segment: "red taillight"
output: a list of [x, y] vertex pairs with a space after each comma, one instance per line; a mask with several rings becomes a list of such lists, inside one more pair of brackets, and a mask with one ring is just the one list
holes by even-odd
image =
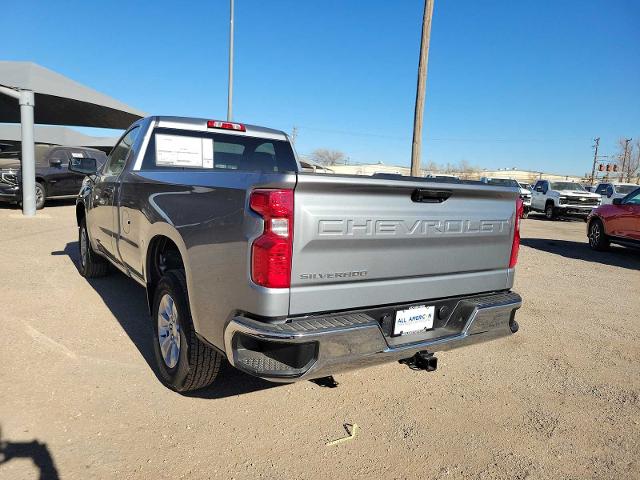
[[208, 128], [215, 128], [231, 130], [246, 132], [244, 125], [236, 123], [219, 121], [215, 120], [210, 120], [206, 122]]
[[511, 253], [509, 265], [509, 268], [514, 268], [517, 264], [520, 242], [520, 224], [521, 218], [523, 214], [523, 203], [522, 199], [518, 197], [516, 201], [516, 208], [515, 221], [514, 234]]
[[290, 288], [292, 246], [293, 224], [293, 190], [277, 190], [259, 189], [252, 192], [250, 198], [250, 208], [264, 219], [264, 229], [262, 235], [253, 242], [251, 253], [251, 274], [253, 282], [259, 285], [270, 288]]

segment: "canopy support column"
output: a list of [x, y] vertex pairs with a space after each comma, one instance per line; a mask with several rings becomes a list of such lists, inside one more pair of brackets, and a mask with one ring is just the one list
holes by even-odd
[[34, 216], [36, 212], [35, 179], [35, 155], [34, 132], [34, 95], [32, 91], [26, 90], [21, 90], [19, 99], [21, 119], [21, 151], [22, 165], [21, 169], [22, 177], [22, 210], [24, 216]]
[[29, 90], [17, 90], [9, 88], [0, 85], [0, 93], [13, 97], [19, 101], [21, 120], [21, 166], [22, 192], [22, 210], [24, 216], [34, 216], [36, 211], [35, 184], [35, 157], [34, 134], [34, 108], [35, 100], [33, 91]]

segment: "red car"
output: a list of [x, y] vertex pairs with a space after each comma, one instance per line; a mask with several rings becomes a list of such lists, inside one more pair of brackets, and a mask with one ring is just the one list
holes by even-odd
[[606, 250], [611, 242], [622, 245], [640, 247], [640, 187], [622, 198], [613, 199], [613, 204], [603, 205], [592, 211], [587, 220], [587, 231], [590, 247], [596, 250]]

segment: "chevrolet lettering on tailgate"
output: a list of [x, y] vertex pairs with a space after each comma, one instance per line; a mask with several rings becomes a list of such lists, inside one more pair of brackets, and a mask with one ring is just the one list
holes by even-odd
[[318, 236], [428, 236], [501, 233], [511, 228], [510, 219], [496, 220], [441, 220], [419, 219], [410, 221], [404, 220], [382, 219], [324, 219], [318, 221]]

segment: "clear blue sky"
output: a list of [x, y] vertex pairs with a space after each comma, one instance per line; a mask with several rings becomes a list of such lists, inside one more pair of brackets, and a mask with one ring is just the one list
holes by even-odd
[[[601, 136], [602, 153], [615, 153], [619, 136], [640, 137], [640, 3], [636, 0], [487, 1], [436, 0], [432, 32], [425, 118], [423, 162], [454, 163], [464, 159], [482, 168], [516, 167], [562, 173], [582, 174], [590, 169], [592, 137]], [[290, 131], [294, 125], [300, 127], [297, 148], [303, 154], [320, 147], [342, 150], [355, 162], [409, 163], [423, 0], [383, 1], [236, 0], [236, 54], [234, 118]], [[26, 36], [20, 35], [20, 21], [2, 21], [1, 59], [34, 61], [150, 113], [223, 118], [226, 114], [228, 1], [174, 2], [90, 1], [54, 2], [12, 1], [13, 19], [30, 19]]]

